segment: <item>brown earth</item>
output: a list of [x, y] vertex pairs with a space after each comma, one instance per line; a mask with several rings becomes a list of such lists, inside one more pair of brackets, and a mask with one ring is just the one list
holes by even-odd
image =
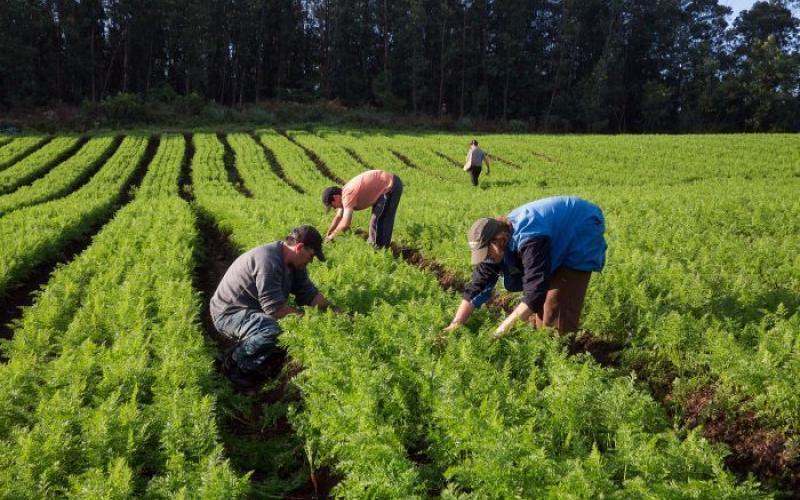
[[248, 198], [252, 197], [252, 193], [248, 190], [239, 174], [235, 164], [235, 153], [227, 140], [226, 136], [220, 132], [217, 136], [219, 140], [222, 144], [224, 149], [223, 161], [228, 177], [229, 182], [243, 195]]
[[792, 498], [800, 498], [800, 466], [797, 445], [791, 445], [789, 438], [786, 434], [767, 428], [751, 410], [745, 410], [729, 413], [715, 409], [713, 404], [716, 396], [714, 388], [707, 386], [693, 391], [682, 405], [682, 421], [686, 427], [693, 428], [702, 425], [702, 435], [712, 442], [720, 442], [726, 444], [732, 452], [725, 460], [727, 466], [733, 471], [742, 475], [753, 473], [763, 482], [784, 489], [783, 493]]

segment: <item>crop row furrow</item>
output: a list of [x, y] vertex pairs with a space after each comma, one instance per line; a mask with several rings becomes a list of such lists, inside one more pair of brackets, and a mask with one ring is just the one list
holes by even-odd
[[295, 141], [302, 147], [314, 152], [317, 157], [323, 162], [334, 175], [345, 182], [349, 179], [363, 172], [364, 168], [359, 162], [353, 160], [352, 156], [342, 147], [316, 134], [301, 130], [299, 131], [288, 131], [287, 135]]
[[85, 137], [81, 138], [70, 136], [56, 138], [40, 149], [0, 173], [0, 195], [8, 193], [16, 189], [21, 185], [29, 183], [72, 156], [89, 140]]
[[257, 198], [265, 198], [269, 197], [278, 198], [297, 191], [297, 187], [290, 182], [281, 171], [270, 151], [251, 135], [244, 133], [236, 133], [225, 136], [235, 154], [235, 164], [238, 172], [248, 190]]
[[[293, 218], [299, 216], [289, 206], [276, 212], [275, 207], [281, 198], [262, 197], [262, 193], [271, 193], [300, 195], [293, 191], [264, 164], [265, 160], [254, 140], [245, 134], [228, 138], [239, 156], [236, 161], [241, 165], [247, 162], [252, 171], [244, 167], [242, 176], [256, 195], [252, 198], [244, 197], [228, 182], [225, 172], [223, 147], [218, 138], [210, 134], [193, 134], [194, 156], [191, 163], [191, 175], [195, 204], [199, 212], [202, 232], [206, 249], [203, 268], [197, 282], [203, 291], [206, 312], [208, 302], [222, 276], [234, 258], [234, 254], [247, 250], [254, 241], [264, 243], [265, 229], [287, 223], [283, 219], [284, 213]], [[309, 477], [303, 467], [304, 455], [295, 435], [280, 427], [286, 418], [286, 400], [275, 401], [275, 397], [265, 394], [259, 399], [234, 403], [228, 415], [223, 434], [228, 455], [240, 470], [250, 472], [252, 494], [268, 496], [283, 495], [301, 486]], [[207, 334], [224, 345], [226, 341], [217, 334], [205, 311], [204, 320]], [[269, 181], [275, 185], [272, 191], [264, 183], [260, 173], [266, 173]]]
[[0, 148], [0, 171], [14, 164], [48, 143], [53, 137], [32, 136], [28, 137], [22, 137], [14, 139]]
[[0, 239], [5, 243], [0, 250], [0, 297], [8, 294], [8, 287], [23, 280], [40, 265], [53, 260], [70, 241], [80, 240], [109, 217], [115, 203], [138, 172], [143, 171], [146, 166], [147, 137], [131, 136], [124, 139], [114, 154], [91, 180], [78, 190], [66, 197], [17, 210], [0, 218]]
[[270, 167], [277, 176], [286, 184], [298, 193], [305, 194], [305, 192], [302, 187], [297, 184], [287, 173], [284, 169], [281, 163], [276, 156], [274, 151], [263, 141], [262, 137], [254, 133], [250, 135], [254, 141], [260, 146], [263, 151], [264, 156]]
[[223, 160], [228, 181], [234, 188], [244, 196], [248, 197], [252, 197], [253, 195], [245, 185], [236, 167], [236, 154], [232, 148], [226, 136], [220, 133], [216, 135], [223, 147]]
[[15, 210], [47, 201], [63, 196], [95, 174], [109, 159], [117, 150], [122, 142], [122, 137], [99, 137], [90, 140], [74, 155], [48, 172], [45, 176], [38, 179], [29, 185], [23, 186], [13, 192], [0, 197], [0, 216], [7, 214]]
[[[182, 156], [173, 154], [181, 138], [168, 137], [152, 165], [134, 202], [123, 207], [76, 260], [56, 271], [34, 306], [26, 310], [12, 341], [5, 348], [10, 362], [0, 367], [0, 436], [0, 490], [12, 497], [57, 497], [66, 496], [171, 498], [175, 497], [234, 498], [244, 494], [245, 483], [223, 458], [216, 421], [214, 398], [205, 394], [211, 382], [211, 360], [195, 322], [199, 305], [190, 281], [198, 239], [194, 217], [189, 206], [174, 194]], [[136, 152], [142, 156], [146, 140], [131, 139]], [[136, 163], [134, 156], [123, 163]]]
[[308, 156], [303, 149], [285, 137], [273, 131], [258, 131], [257, 135], [259, 140], [274, 156], [275, 162], [281, 166], [286, 175], [296, 183], [303, 178], [303, 182], [299, 185], [304, 193], [317, 196], [325, 187], [329, 186], [331, 182]]
[[[292, 133], [291, 133], [284, 130], [279, 132], [288, 140], [303, 150], [307, 157], [315, 164], [318, 169], [325, 177], [342, 186], [346, 181], [332, 172], [328, 167], [326, 163], [322, 161], [317, 153], [301, 143], [296, 139]], [[307, 133], [299, 132], [301, 134], [307, 135]]]

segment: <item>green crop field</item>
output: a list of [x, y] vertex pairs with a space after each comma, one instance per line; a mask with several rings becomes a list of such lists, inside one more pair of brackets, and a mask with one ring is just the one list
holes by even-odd
[[[471, 135], [316, 128], [312, 130], [261, 129], [241, 132], [125, 133], [88, 137], [74, 135], [7, 138], [0, 146], [0, 310], [5, 327], [0, 355], [0, 498], [477, 498], [783, 498], [800, 494], [800, 226], [800, 139], [795, 135], [584, 136], [479, 135], [493, 165], [475, 189], [461, 168]], [[311, 278], [346, 314], [313, 311], [281, 321], [287, 357], [260, 391], [237, 393], [218, 368], [222, 350], [207, 317], [207, 302], [230, 259], [255, 246], [283, 238], [292, 227], [308, 222], [324, 232], [331, 219], [320, 202], [321, 189], [373, 167], [397, 173], [405, 183], [391, 249], [374, 251], [356, 230], [326, 246], [327, 262], [309, 266]], [[477, 217], [503, 215], [523, 203], [558, 194], [577, 195], [597, 203], [605, 212], [609, 247], [605, 271], [592, 277], [578, 335], [562, 336], [520, 325], [499, 341], [490, 336], [515, 296], [506, 292], [450, 336], [443, 336], [471, 272], [465, 232]], [[354, 227], [366, 228], [369, 213], [357, 212]]]

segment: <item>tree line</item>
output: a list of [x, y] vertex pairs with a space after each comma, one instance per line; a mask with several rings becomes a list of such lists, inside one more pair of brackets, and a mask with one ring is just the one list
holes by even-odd
[[518, 120], [539, 130], [600, 132], [800, 130], [800, 22], [791, 9], [800, 7], [800, 0], [759, 0], [729, 23], [732, 11], [715, 0], [7, 0], [0, 3], [0, 108], [96, 102], [123, 92], [157, 100], [192, 94], [232, 107], [269, 99], [306, 102], [333, 98], [348, 106], [370, 105], [396, 112], [451, 117], [464, 120]]

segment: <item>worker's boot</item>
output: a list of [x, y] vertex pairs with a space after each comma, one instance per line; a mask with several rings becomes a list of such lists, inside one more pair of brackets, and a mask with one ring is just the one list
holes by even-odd
[[260, 376], [256, 373], [246, 372], [240, 368], [233, 358], [233, 353], [236, 348], [231, 348], [226, 352], [223, 363], [223, 372], [234, 385], [241, 389], [249, 389], [258, 385]]

